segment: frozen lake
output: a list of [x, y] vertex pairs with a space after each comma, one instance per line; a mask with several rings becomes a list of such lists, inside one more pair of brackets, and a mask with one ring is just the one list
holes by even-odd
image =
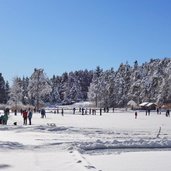
[[[116, 110], [115, 112], [103, 113], [101, 117], [97, 111], [97, 115], [82, 115], [78, 112], [74, 115], [71, 110], [64, 110], [64, 117], [61, 114], [47, 113], [46, 118], [42, 119], [39, 113], [33, 113], [32, 125], [23, 125], [23, 120], [21, 114], [18, 113], [16, 117], [12, 112], [9, 117], [8, 124], [7, 126], [0, 125], [0, 155], [1, 159], [0, 166], [0, 170], [14, 171], [23, 170], [32, 170], [51, 171], [55, 170], [64, 171], [80, 171], [84, 170], [107, 171], [111, 171], [115, 170], [120, 171], [144, 171], [153, 170], [157, 171], [164, 170], [169, 171], [171, 167], [170, 161], [171, 155], [171, 118], [165, 116], [165, 113], [158, 115], [153, 111], [150, 116], [145, 116], [145, 112], [138, 112], [138, 116], [135, 120], [134, 112], [130, 111]], [[17, 126], [12, 125], [17, 121]]]

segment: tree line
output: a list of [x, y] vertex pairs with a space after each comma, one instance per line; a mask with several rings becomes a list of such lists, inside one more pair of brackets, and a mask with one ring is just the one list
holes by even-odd
[[108, 70], [104, 70], [98, 66], [95, 70], [80, 70], [73, 72], [64, 72], [61, 76], [55, 75], [51, 78], [47, 77], [43, 69], [35, 69], [30, 77], [24, 77], [22, 78], [18, 77], [14, 78], [13, 83], [9, 88], [8, 82], [5, 82], [3, 77], [0, 72], [0, 104], [7, 104], [15, 106], [21, 104], [27, 105], [29, 104], [37, 107], [38, 108], [45, 104], [49, 105], [58, 104], [70, 104], [76, 102], [82, 101], [89, 100], [94, 102], [96, 106], [101, 107], [125, 107], [129, 100], [134, 100], [137, 104], [146, 101], [151, 102], [155, 102], [160, 104], [167, 103], [171, 103], [171, 58], [165, 58], [163, 59], [151, 59], [150, 62], [146, 62], [141, 65], [140, 66], [136, 60], [133, 66], [130, 66], [127, 61], [124, 65], [122, 62], [117, 70], [115, 70], [112, 68]]
[[83, 70], [72, 72], [67, 73], [67, 72], [64, 73], [60, 76], [55, 76], [55, 75], [51, 78], [49, 79], [46, 74], [45, 74], [43, 69], [35, 69], [33, 73], [30, 77], [22, 77], [24, 78], [17, 77], [13, 79], [13, 83], [8, 91], [8, 96], [6, 101], [1, 101], [1, 103], [7, 103], [11, 106], [12, 106], [16, 107], [22, 105], [20, 104], [26, 105], [30, 105], [35, 106], [39, 108], [45, 104], [47, 105], [64, 104], [69, 104], [80, 101], [84, 101], [87, 100], [87, 96], [88, 88], [89, 87], [92, 80], [93, 75], [93, 71]]

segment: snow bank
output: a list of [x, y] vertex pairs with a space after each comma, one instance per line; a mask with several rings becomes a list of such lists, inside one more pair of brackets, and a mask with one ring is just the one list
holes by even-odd
[[128, 149], [133, 148], [131, 149], [136, 149], [141, 148], [139, 149], [145, 148], [143, 149], [162, 148], [171, 148], [171, 140], [169, 140], [165, 138], [161, 139], [149, 139], [147, 140], [143, 139], [135, 140], [131, 139], [123, 140], [119, 141], [119, 140], [108, 141], [104, 141], [98, 140], [95, 142], [86, 142], [79, 145], [78, 146], [82, 152], [85, 151], [93, 150], [110, 149]]

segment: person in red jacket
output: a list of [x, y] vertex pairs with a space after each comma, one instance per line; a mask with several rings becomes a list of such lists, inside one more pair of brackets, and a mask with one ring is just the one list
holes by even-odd
[[28, 113], [25, 109], [23, 112], [23, 122], [24, 120], [23, 124], [26, 125], [27, 125], [27, 121]]

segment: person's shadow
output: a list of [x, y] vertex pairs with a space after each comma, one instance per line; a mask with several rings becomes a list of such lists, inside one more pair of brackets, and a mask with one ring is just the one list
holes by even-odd
[[10, 165], [6, 164], [0, 164], [0, 169], [5, 169], [11, 167]]

